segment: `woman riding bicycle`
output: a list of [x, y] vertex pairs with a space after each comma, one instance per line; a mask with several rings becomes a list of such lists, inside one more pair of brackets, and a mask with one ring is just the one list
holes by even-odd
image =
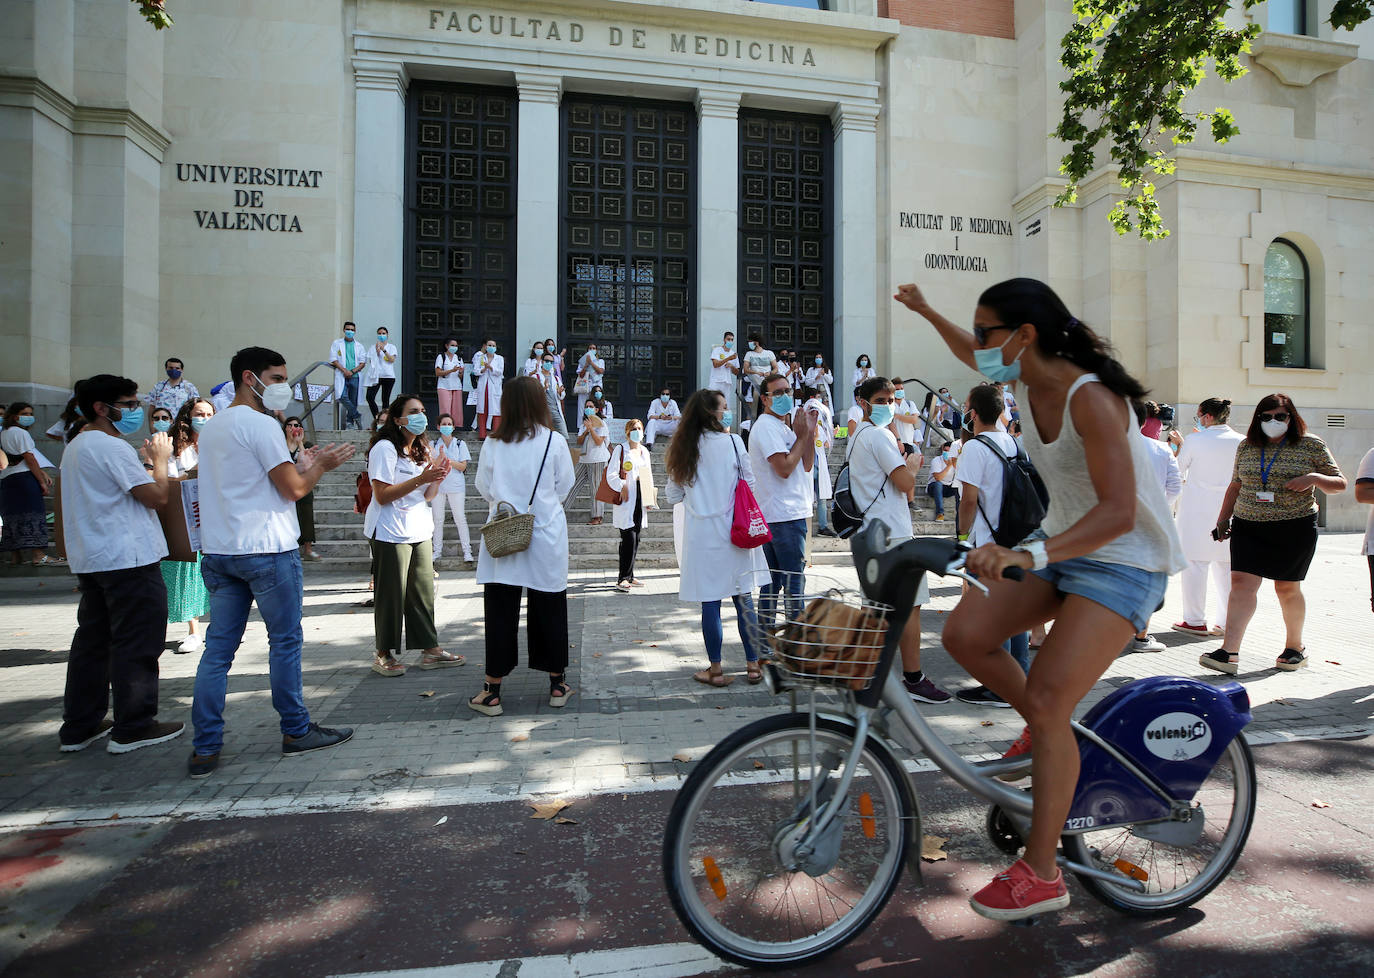
[[[1008, 549], [989, 542], [969, 554], [966, 567], [990, 586], [989, 601], [970, 596], [951, 613], [944, 630], [944, 647], [972, 676], [1018, 709], [1028, 726], [1007, 757], [1033, 750], [1034, 814], [1023, 857], [970, 899], [974, 910], [991, 919], [1012, 920], [1068, 906], [1069, 897], [1055, 859], [1079, 774], [1079, 750], [1070, 722], [1074, 709], [1163, 599], [1169, 575], [1185, 565], [1163, 491], [1152, 474], [1129, 402], [1147, 392], [1112, 356], [1110, 346], [1073, 315], [1047, 284], [1025, 277], [997, 284], [979, 296], [972, 334], [934, 311], [915, 285], [900, 285], [894, 298], [929, 321], [956, 356], [995, 382], [1022, 381], [1023, 444], [1049, 489], [1050, 503], [1042, 528], [1049, 538]], [[1052, 619], [1055, 623], [1027, 674], [1001, 646], [1004, 639]], [[1003, 571], [1013, 566], [1032, 572], [1020, 584], [1004, 580]]]

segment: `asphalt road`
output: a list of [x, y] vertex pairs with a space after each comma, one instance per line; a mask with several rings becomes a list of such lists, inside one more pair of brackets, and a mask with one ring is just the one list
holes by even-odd
[[[0, 965], [6, 978], [174, 976], [300, 978], [427, 969], [409, 978], [623, 974], [643, 978], [735, 974], [688, 942], [665, 897], [658, 864], [662, 831], [671, 791], [574, 797], [565, 825], [536, 819], [522, 802], [402, 810], [144, 822], [21, 831], [0, 837]], [[877, 922], [851, 946], [796, 975], [893, 974], [1157, 976], [1369, 976], [1374, 973], [1374, 792], [1369, 773], [1374, 738], [1274, 744], [1255, 750], [1260, 786], [1259, 810], [1247, 849], [1232, 877], [1195, 907], [1157, 920], [1124, 917], [1102, 906], [1073, 883], [1071, 908], [1033, 928], [1011, 928], [974, 916], [965, 900], [1007, 862], [983, 836], [984, 808], [938, 773], [917, 775], [928, 834], [945, 837], [948, 860], [925, 864], [923, 889], [907, 874]]]

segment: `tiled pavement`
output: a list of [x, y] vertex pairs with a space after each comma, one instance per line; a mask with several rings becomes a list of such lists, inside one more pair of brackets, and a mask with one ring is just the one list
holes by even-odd
[[[562, 711], [547, 707], [544, 676], [521, 668], [504, 684], [506, 715], [492, 720], [470, 711], [463, 701], [481, 686], [482, 600], [471, 573], [446, 572], [437, 585], [440, 634], [450, 650], [468, 655], [469, 666], [382, 678], [370, 672], [371, 612], [356, 605], [367, 593], [358, 579], [307, 569], [304, 674], [307, 703], [320, 723], [356, 726], [354, 741], [335, 750], [284, 759], [268, 694], [265, 632], [259, 619], [251, 621], [231, 677], [225, 754], [219, 772], [203, 782], [185, 776], [189, 737], [116, 758], [97, 748], [73, 755], [56, 750], [67, 645], [75, 624], [77, 596], [68, 577], [4, 578], [0, 591], [0, 828], [47, 823], [175, 815], [208, 816], [479, 801], [556, 792], [574, 794], [672, 787], [691, 764], [673, 756], [699, 757], [729, 731], [786, 705], [742, 678], [723, 691], [694, 684], [689, 675], [704, 663], [696, 608], [677, 601], [675, 570], [647, 570], [645, 591], [625, 596], [613, 590], [609, 572], [575, 571], [570, 593], [572, 681], [579, 692]], [[1367, 577], [1357, 535], [1323, 535], [1307, 586], [1311, 668], [1290, 675], [1267, 668], [1284, 643], [1273, 592], [1264, 593], [1241, 661], [1256, 715], [1248, 735], [1262, 741], [1358, 734], [1374, 731], [1374, 676]], [[1167, 651], [1121, 657], [1085, 702], [1084, 709], [1115, 685], [1151, 674], [1202, 675], [1195, 657], [1215, 644], [1168, 631], [1181, 606], [1176, 579], [1153, 624]], [[1020, 729], [1013, 712], [953, 704], [924, 708], [936, 731], [968, 755], [1001, 751]], [[162, 719], [188, 719], [195, 657], [171, 654], [183, 632], [172, 625], [162, 665]], [[936, 581], [925, 615], [928, 672], [950, 689], [969, 682], [937, 646], [941, 618], [958, 600], [958, 588]], [[742, 672], [742, 653], [726, 611], [726, 663]], [[816, 568], [816, 573], [852, 582], [852, 569], [835, 565]]]

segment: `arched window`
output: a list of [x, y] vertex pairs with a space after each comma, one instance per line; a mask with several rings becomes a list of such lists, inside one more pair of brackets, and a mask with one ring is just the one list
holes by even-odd
[[1306, 260], [1294, 243], [1282, 238], [1276, 238], [1267, 249], [1264, 266], [1265, 366], [1306, 368], [1310, 366], [1310, 277]]

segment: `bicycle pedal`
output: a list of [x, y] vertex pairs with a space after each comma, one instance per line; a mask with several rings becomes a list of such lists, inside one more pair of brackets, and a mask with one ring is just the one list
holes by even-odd
[[1036, 926], [1040, 923], [1040, 915], [1008, 921], [1011, 926], [1026, 928]]

